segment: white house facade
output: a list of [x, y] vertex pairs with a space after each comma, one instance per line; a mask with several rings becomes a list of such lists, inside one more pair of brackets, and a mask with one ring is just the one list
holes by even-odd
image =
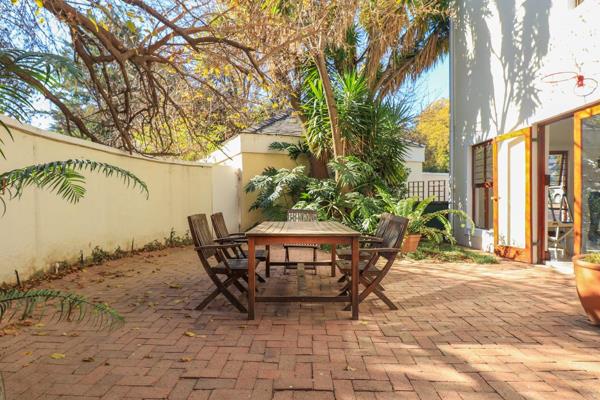
[[453, 207], [466, 211], [475, 222], [475, 230], [455, 220], [456, 238], [462, 244], [525, 262], [568, 261], [572, 255], [600, 250], [600, 53], [600, 0], [462, 0], [455, 1], [456, 11], [453, 18], [450, 50], [451, 58], [451, 200]]

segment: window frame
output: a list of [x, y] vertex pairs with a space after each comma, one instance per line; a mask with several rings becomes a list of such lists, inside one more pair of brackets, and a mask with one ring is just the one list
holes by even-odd
[[[480, 229], [489, 230], [493, 228], [493, 204], [491, 210], [489, 204], [490, 200], [493, 196], [493, 189], [494, 185], [493, 180], [493, 161], [492, 163], [492, 173], [490, 177], [486, 177], [487, 163], [487, 154], [493, 152], [493, 140], [491, 139], [478, 143], [471, 146], [471, 163], [472, 177], [471, 181], [472, 187], [472, 203], [471, 216], [476, 228]], [[485, 222], [483, 226], [478, 226], [476, 218], [476, 210], [478, 202], [476, 198], [477, 194], [477, 190], [482, 188], [484, 189], [484, 220]], [[475, 155], [478, 148], [483, 148], [483, 170], [484, 182], [480, 183], [476, 183], [475, 162]], [[493, 160], [493, 154], [491, 154], [491, 159]]]

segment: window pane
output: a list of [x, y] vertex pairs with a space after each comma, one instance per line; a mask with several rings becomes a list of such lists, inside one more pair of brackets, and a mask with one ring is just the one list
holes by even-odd
[[473, 217], [476, 227], [484, 229], [490, 229], [493, 223], [492, 218], [493, 218], [492, 207], [491, 189], [485, 188], [476, 188], [475, 193], [474, 210]]

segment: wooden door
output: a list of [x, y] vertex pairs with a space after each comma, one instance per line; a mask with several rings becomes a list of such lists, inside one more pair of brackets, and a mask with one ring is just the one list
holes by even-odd
[[532, 132], [530, 127], [496, 137], [493, 142], [494, 230], [494, 239], [495, 253], [502, 257], [530, 263], [533, 261], [532, 244], [532, 212], [531, 208], [532, 198], [532, 176], [531, 158], [532, 142], [531, 138]]
[[600, 106], [596, 106], [574, 113], [574, 147], [573, 151], [574, 161], [574, 180], [573, 184], [574, 196], [573, 218], [574, 222], [574, 255], [583, 253], [600, 251]]

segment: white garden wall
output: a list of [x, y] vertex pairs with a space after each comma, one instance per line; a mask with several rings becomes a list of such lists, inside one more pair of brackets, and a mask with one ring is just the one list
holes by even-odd
[[23, 279], [37, 270], [47, 268], [60, 261], [75, 261], [82, 253], [87, 258], [95, 246], [111, 252], [119, 246], [123, 249], [138, 248], [154, 240], [164, 240], [173, 228], [178, 235], [188, 231], [186, 215], [224, 211], [230, 230], [239, 231], [238, 177], [235, 169], [231, 167], [144, 158], [130, 155], [112, 148], [37, 129], [1, 116], [11, 130], [15, 140], [10, 139], [6, 131], [0, 130], [7, 159], [0, 159], [0, 172], [6, 171], [32, 164], [75, 158], [83, 158], [110, 163], [130, 171], [147, 183], [150, 192], [148, 198], [137, 189], [127, 188], [119, 179], [86, 173], [87, 196], [77, 204], [68, 203], [52, 193], [28, 188], [20, 199], [8, 201], [5, 215], [0, 218], [0, 282], [14, 281], [16, 268]]

